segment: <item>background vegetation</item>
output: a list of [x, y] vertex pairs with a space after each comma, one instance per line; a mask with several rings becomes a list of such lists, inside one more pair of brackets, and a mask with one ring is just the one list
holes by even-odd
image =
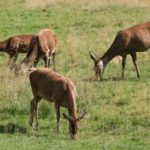
[[[0, 41], [4, 40], [11, 36], [19, 34], [30, 34], [35, 33], [44, 28], [50, 28], [56, 32], [58, 38], [58, 42], [56, 60], [57, 71], [73, 80], [77, 88], [78, 94], [77, 104], [78, 106], [78, 115], [85, 108], [87, 112], [85, 119], [80, 122], [80, 128], [78, 134], [77, 140], [71, 141], [68, 134], [68, 123], [61, 117], [60, 130], [60, 134], [56, 134], [56, 124], [55, 113], [52, 102], [51, 104], [44, 101], [40, 103], [39, 126], [39, 130], [36, 131], [29, 127], [28, 123], [29, 105], [32, 95], [29, 82], [27, 77], [16, 78], [7, 65], [8, 55], [0, 52], [0, 150], [16, 150], [14, 149], [25, 150], [36, 149], [41, 150], [46, 149], [59, 150], [57, 149], [66, 150], [97, 150], [150, 150], [150, 97], [149, 93], [150, 81], [150, 69], [149, 65], [150, 52], [142, 53], [138, 54], [138, 59], [141, 76], [140, 80], [136, 78], [136, 73], [130, 58], [128, 57], [126, 72], [126, 77], [124, 81], [120, 80], [121, 72], [121, 65], [120, 61], [115, 62], [108, 65], [105, 71], [103, 82], [95, 82], [90, 79], [94, 78], [93, 63], [89, 56], [88, 52], [93, 51], [100, 57], [109, 47], [118, 31], [136, 24], [149, 21], [150, 17], [150, 4], [149, 0], [121, 0], [91, 0], [35, 0], [0, 0]], [[61, 113], [67, 111], [62, 108]], [[20, 60], [25, 56], [21, 54]]]

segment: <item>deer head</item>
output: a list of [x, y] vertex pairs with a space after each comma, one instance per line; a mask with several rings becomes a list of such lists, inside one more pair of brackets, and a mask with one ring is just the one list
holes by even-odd
[[83, 119], [86, 113], [84, 110], [83, 114], [79, 115], [81, 116], [77, 118], [70, 117], [67, 115], [63, 113], [64, 118], [69, 121], [69, 130], [71, 137], [71, 139], [75, 139], [76, 134], [78, 129], [78, 122], [82, 119]]
[[102, 75], [104, 70], [104, 66], [103, 61], [96, 56], [90, 52], [89, 53], [89, 54], [91, 58], [94, 62], [94, 66], [95, 76], [98, 81], [101, 80], [102, 80]]

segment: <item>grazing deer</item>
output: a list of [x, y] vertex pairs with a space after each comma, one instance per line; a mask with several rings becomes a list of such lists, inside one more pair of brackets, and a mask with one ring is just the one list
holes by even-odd
[[120, 31], [115, 38], [115, 39], [110, 47], [107, 51], [101, 58], [97, 58], [94, 54], [90, 53], [90, 56], [91, 58], [94, 62], [95, 71], [95, 75], [98, 80], [102, 79], [102, 75], [106, 66], [114, 57], [118, 55], [122, 56], [122, 79], [124, 79], [125, 66], [126, 62], [126, 58], [128, 54], [130, 54], [137, 73], [137, 77], [139, 78], [140, 76], [137, 64], [137, 59], [136, 52], [143, 52], [149, 49], [150, 47], [150, 22], [146, 22], [146, 23], [136, 25], [127, 29]]
[[31, 104], [30, 115], [29, 123], [32, 127], [33, 121], [33, 116], [35, 113], [36, 121], [36, 127], [38, 127], [38, 104], [42, 98], [50, 102], [54, 102], [55, 110], [56, 110], [57, 126], [57, 131], [59, 132], [60, 111], [60, 106], [62, 106], [68, 109], [69, 116], [65, 114], [63, 114], [64, 118], [68, 120], [69, 122], [69, 129], [71, 137], [71, 138], [75, 138], [75, 136], [77, 132], [77, 125], [78, 121], [84, 117], [85, 113], [84, 113], [79, 117], [77, 117], [77, 111], [76, 100], [77, 94], [76, 89], [72, 81], [55, 72], [54, 71], [47, 68], [41, 68], [37, 69], [33, 68], [31, 71], [30, 76], [29, 75], [32, 90], [34, 98], [31, 100]]
[[35, 35], [33, 40], [32, 41], [30, 45], [30, 49], [25, 59], [22, 61], [20, 66], [18, 67], [17, 65], [16, 72], [17, 72], [21, 70], [28, 70], [32, 65], [34, 62], [34, 66], [35, 68], [40, 58], [44, 59], [45, 67], [49, 67], [50, 65], [50, 56], [52, 56], [54, 71], [55, 69], [55, 54], [56, 46], [57, 42], [55, 33], [52, 31], [48, 29], [43, 29], [36, 35]]
[[0, 42], [0, 50], [1, 52], [5, 52], [8, 53], [9, 57], [10, 58], [8, 63], [10, 64], [10, 68], [13, 68], [17, 59], [19, 53], [28, 53], [29, 49], [29, 46], [31, 41], [33, 37], [33, 35], [16, 35], [18, 36], [13, 36], [4, 41]]

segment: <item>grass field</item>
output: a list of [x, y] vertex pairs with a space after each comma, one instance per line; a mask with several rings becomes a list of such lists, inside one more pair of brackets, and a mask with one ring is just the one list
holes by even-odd
[[[68, 122], [61, 117], [60, 128], [60, 134], [56, 134], [56, 122], [53, 104], [43, 101], [40, 103], [39, 118], [39, 130], [35, 130], [29, 127], [28, 123], [29, 111], [29, 103], [32, 98], [32, 95], [29, 82], [28, 77], [15, 78], [12, 72], [7, 65], [8, 58], [7, 54], [0, 53], [0, 150], [41, 150], [45, 149], [58, 150], [146, 150], [150, 150], [150, 97], [149, 93], [150, 85], [150, 68], [149, 66], [150, 52], [142, 53], [138, 54], [138, 59], [141, 76], [140, 80], [136, 78], [136, 73], [131, 60], [130, 55], [128, 58], [124, 81], [120, 80], [121, 72], [121, 63], [110, 63], [105, 70], [103, 82], [93, 82], [89, 79], [94, 78], [93, 63], [89, 56], [89, 51], [95, 52], [100, 57], [109, 47], [118, 31], [139, 23], [149, 21], [150, 17], [150, 4], [149, 0], [132, 0], [134, 1], [125, 0], [121, 1], [117, 0], [96, 0], [90, 1], [82, 0], [79, 2], [76, 0], [47, 0], [43, 1], [37, 0], [6, 0], [8, 1], [0, 0], [0, 8], [0, 41], [4, 40], [10, 36], [20, 34], [28, 34], [35, 33], [44, 28], [50, 28], [56, 32], [58, 40], [56, 59], [56, 68], [58, 72], [72, 79], [76, 86], [78, 94], [77, 103], [79, 115], [85, 108], [87, 112], [86, 117], [80, 123], [80, 127], [78, 132], [77, 141], [70, 140], [68, 132]], [[20, 55], [18, 62], [26, 55]], [[61, 113], [67, 111], [62, 108]], [[40, 62], [39, 66], [43, 65]]]

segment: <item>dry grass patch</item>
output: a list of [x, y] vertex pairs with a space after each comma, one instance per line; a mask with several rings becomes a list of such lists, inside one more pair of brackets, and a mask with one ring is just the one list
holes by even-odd
[[26, 0], [26, 6], [30, 8], [37, 8], [37, 7], [41, 8], [49, 6], [59, 5], [76, 6], [84, 7], [95, 8], [102, 6], [115, 5], [127, 6], [134, 7], [150, 7], [150, 1], [148, 0], [131, 0], [133, 1], [129, 0], [91, 0], [93, 1], [89, 0], [80, 0], [82, 1], [74, 0]]

